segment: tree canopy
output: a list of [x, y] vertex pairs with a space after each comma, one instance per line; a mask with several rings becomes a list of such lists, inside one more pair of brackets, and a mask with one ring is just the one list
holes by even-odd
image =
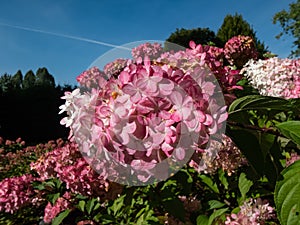
[[282, 32], [277, 35], [276, 38], [279, 38], [278, 39], [284, 35], [284, 34], [293, 36], [295, 39], [293, 43], [294, 50], [292, 50], [290, 56], [295, 57], [296, 57], [300, 56], [300, 0], [295, 1], [297, 2], [291, 3], [289, 6], [289, 11], [283, 10], [275, 14], [273, 18], [273, 22], [274, 24], [279, 23], [282, 28]]
[[58, 114], [59, 108], [64, 102], [60, 97], [63, 96], [65, 91], [70, 91], [75, 88], [69, 85], [61, 86], [55, 86], [55, 82], [54, 77], [50, 74], [46, 68], [39, 68], [35, 74], [31, 69], [25, 74], [24, 79], [22, 73], [19, 69], [15, 75], [11, 75], [6, 73], [0, 76], [0, 136], [10, 139], [15, 139], [20, 136], [25, 139], [28, 143], [35, 143], [61, 137], [66, 138], [69, 131], [58, 122], [65, 116]]
[[253, 39], [261, 58], [263, 54], [267, 52], [267, 47], [265, 47], [264, 43], [259, 40], [256, 36], [256, 33], [249, 23], [245, 20], [243, 19], [242, 15], [236, 13], [235, 15], [231, 15], [229, 14], [224, 18], [223, 23], [219, 29], [216, 36], [221, 42], [223, 46], [231, 37], [238, 36], [238, 35], [249, 36]]
[[177, 28], [175, 32], [171, 33], [171, 34], [166, 40], [165, 46], [165, 50], [169, 50], [172, 48], [168, 46], [168, 42], [172, 43], [177, 44], [184, 47], [189, 47], [189, 41], [192, 40], [197, 44], [206, 45], [214, 45], [218, 47], [224, 47], [225, 43], [231, 38], [238, 35], [249, 36], [253, 39], [260, 56], [261, 58], [268, 51], [263, 42], [262, 42], [256, 37], [256, 33], [248, 22], [243, 19], [242, 15], [237, 14], [233, 15], [228, 15], [224, 18], [223, 23], [218, 30], [216, 35], [214, 31], [213, 31], [208, 28], [204, 28], [186, 29], [183, 28], [179, 29]]
[[[166, 40], [167, 42], [174, 43], [187, 48], [189, 47], [189, 42], [192, 40], [197, 44], [207, 45], [213, 43], [219, 46], [220, 42], [216, 36], [214, 31], [213, 31], [208, 28], [185, 29], [184, 28], [178, 29], [177, 27], [176, 31], [171, 34]], [[165, 47], [167, 51], [168, 49], [169, 51], [167, 43]]]

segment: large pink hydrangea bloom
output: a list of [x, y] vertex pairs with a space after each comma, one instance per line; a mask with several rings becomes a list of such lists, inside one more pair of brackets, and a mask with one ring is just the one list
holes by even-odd
[[[82, 86], [90, 88], [90, 91], [76, 89], [71, 93], [67, 93], [63, 98], [67, 101], [61, 108], [62, 112], [66, 111], [69, 116], [62, 120], [62, 124], [70, 126], [73, 137], [80, 146], [80, 150], [87, 161], [101, 174], [107, 172], [108, 168], [115, 170], [107, 174], [108, 179], [123, 183], [136, 184], [165, 179], [184, 165], [191, 157], [197, 155], [200, 159], [202, 153], [207, 147], [212, 134], [220, 137], [219, 130], [224, 127], [224, 122], [228, 116], [224, 104], [222, 92], [214, 75], [205, 62], [206, 52], [199, 52], [196, 48], [174, 53], [168, 52], [151, 61], [147, 55], [143, 58], [137, 55], [135, 60], [128, 60], [125, 68], [116, 76], [111, 76], [94, 67], [81, 74], [78, 80]], [[97, 83], [96, 87], [90, 83]], [[90, 76], [93, 81], [88, 81]]]

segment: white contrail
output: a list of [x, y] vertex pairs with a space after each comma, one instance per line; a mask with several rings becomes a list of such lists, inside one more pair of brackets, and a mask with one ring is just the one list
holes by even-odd
[[94, 40], [76, 36], [69, 35], [58, 33], [48, 31], [37, 29], [21, 26], [13, 25], [5, 23], [0, 22], [0, 26], [4, 26], [13, 28], [18, 29], [34, 32], [38, 33], [47, 34], [55, 36], [67, 38], [76, 40], [83, 41], [95, 44], [111, 47], [116, 48], [118, 48], [131, 51], [131, 49], [129, 48], [108, 43]]

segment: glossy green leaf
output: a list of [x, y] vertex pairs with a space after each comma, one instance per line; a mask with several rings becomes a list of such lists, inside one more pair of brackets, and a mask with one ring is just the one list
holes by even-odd
[[229, 185], [228, 180], [227, 180], [225, 171], [223, 169], [219, 169], [218, 171], [219, 179], [222, 184], [227, 191]]
[[84, 200], [80, 200], [77, 206], [78, 206], [78, 207], [83, 213], [85, 210], [85, 201]]
[[276, 126], [283, 135], [288, 138], [295, 142], [296, 144], [300, 145], [300, 121], [286, 121], [288, 122], [284, 122], [277, 125]]
[[52, 224], [53, 225], [57, 225], [62, 224], [63, 220], [68, 216], [71, 211], [72, 210], [68, 209], [62, 212], [56, 217], [53, 219]]
[[207, 225], [209, 220], [209, 218], [205, 215], [199, 215], [197, 218], [196, 223], [197, 221], [197, 225]]
[[210, 216], [207, 224], [209, 225], [213, 224], [214, 220], [224, 214], [228, 209], [229, 208], [224, 208], [216, 210], [215, 210]]
[[86, 205], [86, 209], [89, 216], [90, 215], [95, 204], [95, 203], [97, 200], [98, 199], [94, 198], [90, 200], [89, 200]]
[[236, 112], [239, 110], [259, 109], [270, 110], [277, 110], [282, 111], [293, 110], [295, 106], [290, 102], [287, 100], [280, 98], [266, 96], [256, 95], [249, 95], [237, 99], [230, 105], [229, 109], [229, 113]]
[[241, 123], [247, 124], [250, 120], [250, 116], [249, 112], [254, 110], [262, 114], [266, 114], [267, 112], [268, 117], [274, 117], [278, 113], [283, 112], [292, 112], [296, 115], [299, 115], [299, 110], [295, 101], [292, 101], [280, 98], [266, 96], [256, 95], [247, 95], [249, 96], [244, 96], [235, 100], [230, 106], [228, 110], [229, 114], [229, 120]]
[[56, 201], [60, 196], [60, 193], [56, 193], [52, 194], [48, 194], [47, 196], [47, 198], [52, 204], [53, 205], [54, 205]]
[[214, 191], [214, 192], [219, 194], [219, 190], [216, 184], [211, 178], [206, 175], [203, 174], [199, 176], [203, 183], [205, 183], [210, 189]]
[[208, 208], [211, 209], [215, 209], [220, 208], [226, 205], [224, 204], [226, 203], [221, 202], [217, 200], [210, 200], [208, 203], [210, 207]]
[[248, 180], [245, 173], [241, 173], [239, 179], [238, 186], [241, 193], [241, 199], [243, 202], [246, 198], [246, 195], [249, 191], [251, 187], [253, 184], [254, 183], [250, 180]]
[[282, 171], [281, 178], [276, 184], [274, 195], [275, 203], [278, 217], [282, 225], [300, 225], [300, 175], [299, 177], [300, 171], [300, 161], [297, 161]]
[[235, 130], [228, 128], [227, 133], [229, 136], [237, 146], [242, 152], [252, 167], [256, 172], [258, 174], [262, 176], [264, 173], [263, 174], [264, 168], [264, 155], [261, 149], [260, 144], [256, 136], [254, 135], [250, 132], [246, 130]]

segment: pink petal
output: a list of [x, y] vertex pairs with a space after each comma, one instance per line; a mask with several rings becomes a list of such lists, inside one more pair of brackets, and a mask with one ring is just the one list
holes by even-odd
[[163, 96], [171, 95], [174, 89], [174, 83], [172, 81], [165, 79], [164, 79], [160, 81], [158, 85], [159, 87], [160, 94], [165, 95]]

